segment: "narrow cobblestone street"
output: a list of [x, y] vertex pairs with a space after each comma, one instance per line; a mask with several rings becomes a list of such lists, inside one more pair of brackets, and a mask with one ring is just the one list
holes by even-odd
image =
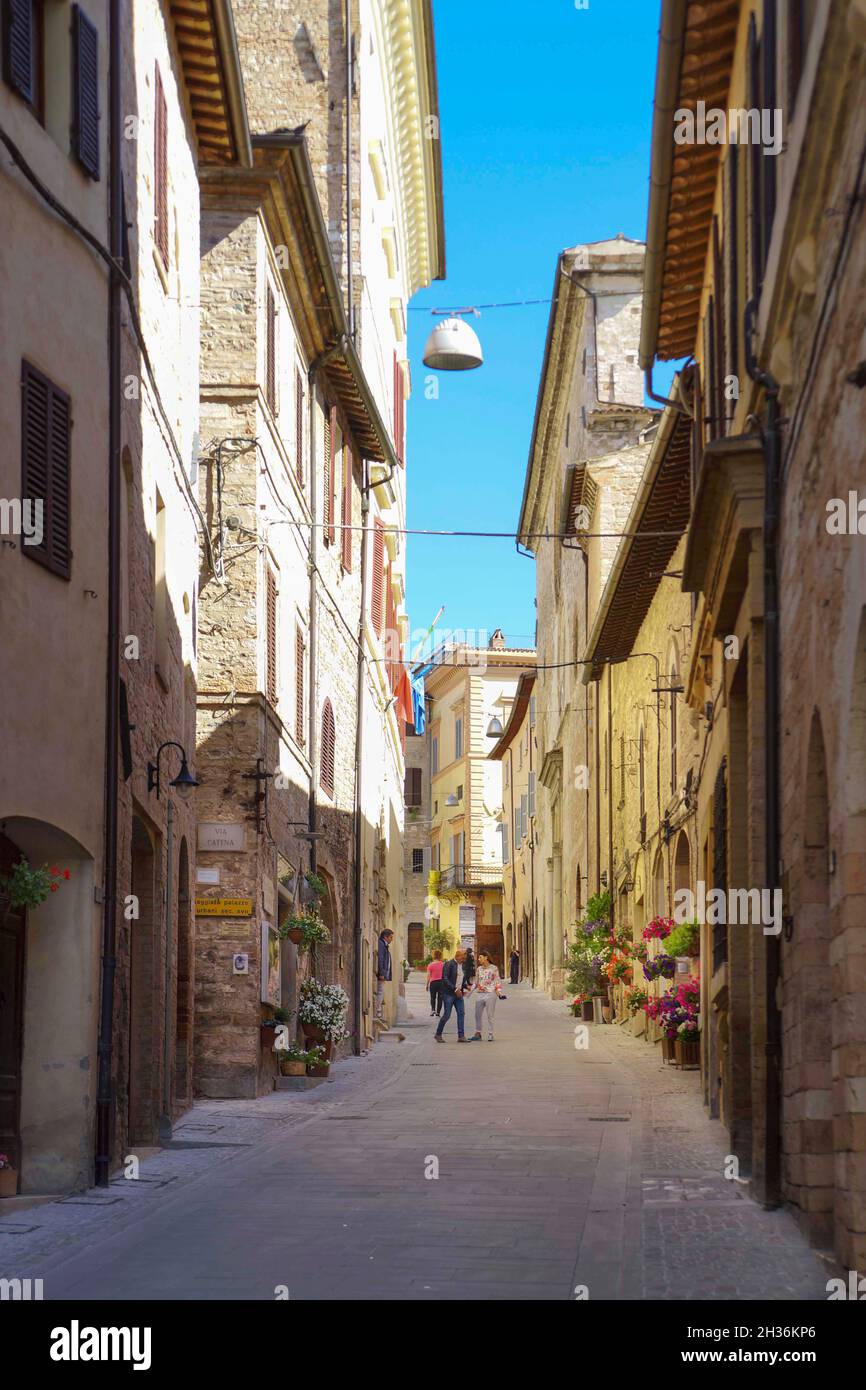
[[[43, 1278], [45, 1299], [274, 1299], [277, 1286], [287, 1286], [289, 1299], [573, 1299], [580, 1285], [591, 1299], [823, 1299], [829, 1271], [808, 1248], [786, 1211], [763, 1212], [737, 1183], [725, 1181], [723, 1130], [703, 1116], [696, 1074], [664, 1069], [656, 1050], [612, 1027], [591, 1027], [588, 1049], [574, 1048], [574, 1022], [564, 1008], [521, 984], [497, 1011], [497, 1042], [458, 1047], [452, 1019], [444, 1046], [434, 1047], [425, 997], [414, 976], [407, 990], [413, 1017], [400, 1027], [406, 1041], [384, 1040], [371, 1056], [341, 1063], [332, 1081], [302, 1095], [278, 1093], [260, 1100], [198, 1103], [177, 1129], [172, 1147], [143, 1158], [138, 1182], [115, 1177], [108, 1194], [96, 1191], [6, 1214], [0, 1222], [0, 1276]], [[438, 1179], [424, 1177], [436, 1157]]]

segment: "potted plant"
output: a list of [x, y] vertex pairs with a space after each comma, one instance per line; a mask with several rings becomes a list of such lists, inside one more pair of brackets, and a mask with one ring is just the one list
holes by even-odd
[[649, 941], [655, 939], [665, 939], [674, 928], [675, 924], [673, 919], [660, 916], [655, 916], [644, 928], [642, 934], [644, 940]]
[[6, 1154], [0, 1153], [0, 1198], [13, 1197], [17, 1194], [18, 1182], [18, 1171], [12, 1164], [11, 1160]]
[[70, 869], [45, 865], [35, 868], [31, 866], [27, 858], [22, 855], [7, 874], [0, 877], [0, 902], [5, 901], [5, 905], [12, 909], [35, 908], [41, 905], [50, 895], [58, 890], [61, 882], [71, 878]]
[[278, 1007], [273, 1009], [272, 1015], [260, 1021], [260, 1046], [271, 1050], [275, 1048], [276, 1029], [279, 1024], [287, 1024], [291, 1018], [291, 1014], [286, 1010]]
[[308, 1062], [317, 1049], [306, 1050], [296, 1043], [292, 1043], [289, 1047], [281, 1050], [279, 1054], [279, 1063], [281, 1075], [286, 1076], [305, 1076]]
[[665, 949], [672, 956], [676, 958], [694, 958], [700, 956], [700, 925], [696, 920], [674, 927], [665, 942]]
[[700, 1067], [700, 1045], [698, 1020], [692, 1016], [681, 1022], [677, 1029], [675, 1041], [675, 1055], [677, 1064], [682, 1067]]
[[626, 991], [625, 996], [625, 1007], [630, 1015], [635, 1015], [641, 1010], [645, 1010], [646, 1006], [649, 1002], [649, 995], [647, 991], [640, 986], [634, 986]]
[[313, 1077], [321, 1077], [329, 1075], [332, 1045], [329, 1043], [320, 1045], [313, 1045], [307, 1053], [306, 1075]]
[[322, 983], [314, 978], [308, 978], [301, 984], [298, 1016], [305, 1038], [331, 1046], [342, 1041], [346, 1034], [345, 1021], [349, 1003], [348, 995], [339, 985]]
[[659, 978], [672, 979], [676, 972], [676, 961], [674, 957], [666, 952], [661, 952], [653, 958], [643, 963], [643, 973], [646, 980], [651, 981]]

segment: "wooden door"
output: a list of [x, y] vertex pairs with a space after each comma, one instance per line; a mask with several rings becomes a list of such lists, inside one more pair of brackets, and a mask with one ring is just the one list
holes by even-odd
[[[26, 914], [24, 909], [12, 909], [0, 895], [0, 1152], [5, 1154], [20, 1172], [20, 1117], [24, 974]], [[0, 876], [5, 876], [21, 856], [20, 850], [0, 833]]]

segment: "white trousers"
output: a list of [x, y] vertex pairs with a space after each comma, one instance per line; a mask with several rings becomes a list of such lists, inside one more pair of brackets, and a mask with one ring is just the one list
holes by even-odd
[[493, 1025], [497, 996], [495, 992], [483, 993], [479, 991], [476, 995], [475, 1004], [475, 1029], [477, 1034], [482, 1031], [482, 1020], [485, 1008], [487, 1012], [487, 1022], [488, 1032], [492, 1037], [493, 1031]]

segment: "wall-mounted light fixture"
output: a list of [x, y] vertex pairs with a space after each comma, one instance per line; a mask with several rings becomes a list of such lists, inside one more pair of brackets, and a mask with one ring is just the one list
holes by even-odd
[[181, 765], [179, 773], [169, 784], [184, 801], [188, 798], [192, 790], [200, 785], [199, 781], [194, 777], [189, 768], [185, 751], [182, 745], [175, 741], [166, 741], [158, 748], [155, 762], [149, 762], [147, 767], [148, 777], [148, 793], [155, 790], [158, 800], [160, 796], [160, 760], [162, 752], [167, 748], [172, 747], [179, 749], [181, 756]]

